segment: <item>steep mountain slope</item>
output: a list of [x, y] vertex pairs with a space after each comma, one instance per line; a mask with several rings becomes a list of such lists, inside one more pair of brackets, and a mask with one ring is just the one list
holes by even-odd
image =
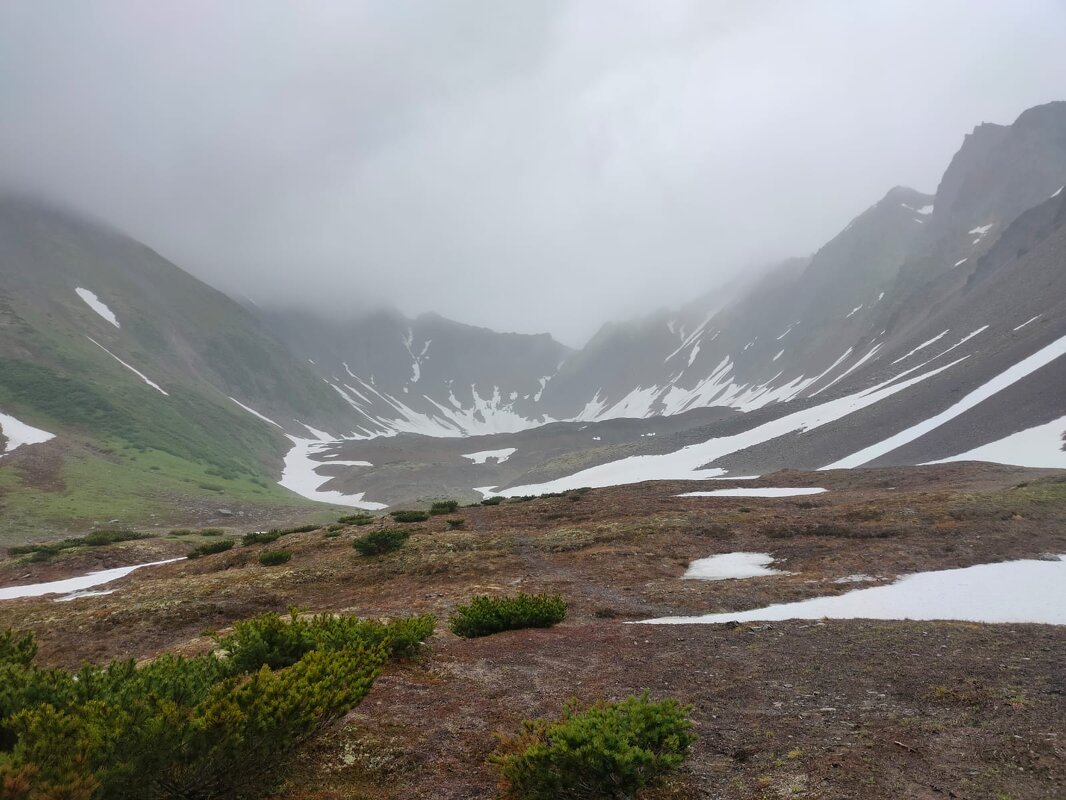
[[[93, 515], [110, 499], [114, 508], [146, 509], [167, 506], [160, 494], [202, 496], [207, 504], [223, 492], [233, 498], [281, 500], [289, 497], [274, 485], [287, 444], [282, 434], [243, 412], [230, 398], [320, 425], [339, 423], [342, 431], [352, 424], [347, 406], [286, 351], [255, 319], [227, 297], [196, 280], [144, 246], [108, 228], [38, 202], [8, 196], [0, 201], [0, 410], [16, 420], [56, 435], [46, 443], [5, 455], [5, 525], [15, 525], [23, 512], [44, 503], [44, 515], [59, 524], [70, 516]], [[93, 486], [99, 500], [83, 496]], [[9, 439], [11, 424], [0, 424]], [[119, 514], [104, 510], [104, 520]]]

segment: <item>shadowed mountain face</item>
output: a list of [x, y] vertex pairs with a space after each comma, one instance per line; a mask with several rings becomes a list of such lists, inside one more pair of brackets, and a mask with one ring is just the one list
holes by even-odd
[[[1066, 368], [1056, 349], [1066, 325], [1066, 102], [1026, 111], [1013, 125], [981, 125], [967, 136], [933, 196], [896, 186], [812, 256], [780, 265], [740, 294], [708, 294], [677, 311], [659, 311], [629, 322], [607, 324], [577, 352], [548, 337], [500, 333], [427, 314], [413, 320], [387, 310], [345, 321], [306, 312], [242, 307], [120, 233], [34, 202], [8, 197], [0, 207], [0, 411], [68, 439], [160, 450], [229, 478], [276, 478], [291, 438], [316, 442], [308, 480], [351, 495], [372, 488], [387, 503], [428, 491], [471, 493], [473, 486], [534, 485], [633, 455], [665, 454], [712, 438], [738, 437], [735, 448], [717, 448], [707, 463], [738, 473], [838, 463], [906, 464], [951, 457], [1066, 417]], [[342, 452], [375, 465], [319, 465]], [[513, 448], [515, 455], [467, 458], [465, 454]], [[837, 403], [853, 403], [845, 415], [817, 410]], [[478, 442], [445, 444], [436, 439], [470, 436]], [[858, 403], [863, 393], [876, 392], [877, 402]], [[750, 433], [772, 422], [774, 435]]]

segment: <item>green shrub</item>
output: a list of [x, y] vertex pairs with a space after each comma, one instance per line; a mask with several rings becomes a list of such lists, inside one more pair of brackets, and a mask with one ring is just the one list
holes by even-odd
[[461, 529], [465, 524], [465, 519], [461, 518], [453, 518], [446, 521], [450, 529], [454, 530]]
[[453, 513], [458, 509], [459, 505], [458, 501], [454, 500], [445, 500], [432, 503], [430, 513], [433, 516]]
[[505, 499], [501, 496], [493, 496], [484, 499], [481, 501], [481, 505], [488, 506], [492, 506], [499, 505]]
[[265, 550], [259, 554], [259, 563], [265, 566], [275, 566], [284, 564], [290, 561], [292, 557], [292, 552], [285, 550]]
[[263, 531], [249, 532], [242, 537], [242, 544], [247, 546], [264, 543], [271, 543], [277, 540], [281, 535], [280, 531], [274, 530], [269, 531]]
[[299, 526], [282, 529], [279, 531], [280, 535], [284, 535], [296, 533], [303, 533], [318, 530], [320, 526], [313, 524], [307, 524]]
[[361, 554], [365, 556], [372, 556], [385, 554], [400, 549], [410, 536], [409, 531], [397, 528], [373, 531], [353, 541], [353, 547]]
[[221, 528], [204, 528], [199, 531], [199, 535], [206, 537], [219, 537], [225, 534], [225, 530]]
[[429, 519], [429, 513], [422, 511], [399, 510], [389, 513], [396, 522], [404, 523], [421, 522]]
[[332, 524], [326, 527], [327, 532], [331, 533], [338, 532], [344, 529], [345, 525], [341, 524]]
[[[165, 655], [139, 668], [133, 660], [113, 662], [105, 667], [86, 665], [76, 674], [40, 668], [33, 663], [35, 645], [31, 636], [18, 639], [9, 632], [0, 636], [0, 796], [21, 800], [135, 800], [139, 798], [241, 798], [261, 796], [270, 791], [297, 745], [328, 722], [346, 713], [363, 699], [389, 655], [408, 656], [433, 630], [433, 617], [416, 617], [387, 624], [325, 615], [306, 621], [287, 623], [274, 614], [237, 623], [234, 635], [218, 640], [228, 656], [204, 655], [186, 659]], [[258, 647], [264, 630], [284, 630], [301, 644], [278, 657], [278, 647]]]
[[692, 724], [687, 717], [691, 709], [669, 699], [652, 703], [646, 691], [641, 697], [632, 696], [618, 703], [597, 703], [582, 710], [574, 704], [568, 705], [559, 721], [538, 720], [525, 722], [523, 733], [504, 742], [489, 759], [499, 767], [504, 787], [503, 797], [513, 800], [598, 800], [602, 798], [632, 798], [639, 790], [652, 784], [682, 763], [694, 739]]
[[466, 638], [474, 638], [509, 630], [550, 627], [562, 621], [566, 617], [567, 603], [560, 595], [532, 595], [520, 593], [513, 597], [475, 596], [469, 604], [458, 606], [448, 622], [453, 633]]
[[194, 559], [204, 556], [223, 552], [231, 549], [234, 545], [234, 541], [231, 539], [217, 541], [203, 544], [189, 552], [187, 558]]
[[43, 561], [65, 550], [83, 546], [96, 547], [109, 545], [121, 542], [151, 538], [149, 534], [127, 530], [98, 530], [81, 537], [75, 537], [55, 542], [14, 546], [8, 549], [9, 556], [28, 555], [35, 556], [30, 560]]
[[177, 537], [193, 535], [195, 531], [188, 529], [176, 529], [169, 531], [168, 535], [173, 537]]
[[96, 530], [79, 539], [66, 540], [73, 546], [82, 545], [94, 547], [105, 546], [116, 543], [150, 538], [148, 534], [129, 530]]
[[217, 645], [225, 654], [226, 661], [238, 672], [253, 671], [264, 665], [276, 670], [295, 663], [307, 653], [316, 648], [339, 649], [351, 646], [384, 647], [392, 657], [406, 657], [412, 655], [421, 643], [433, 633], [436, 619], [430, 615], [399, 619], [385, 623], [348, 616], [321, 614], [302, 618], [293, 610], [287, 618], [275, 613], [267, 613], [235, 623], [232, 634], [216, 638]]
[[360, 526], [368, 525], [374, 522], [376, 518], [372, 515], [363, 513], [340, 517], [337, 522], [344, 524], [350, 524]]

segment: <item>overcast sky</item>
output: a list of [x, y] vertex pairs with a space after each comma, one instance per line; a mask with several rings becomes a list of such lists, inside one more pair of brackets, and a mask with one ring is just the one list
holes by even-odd
[[315, 3], [5, 0], [0, 6], [0, 185], [37, 190], [107, 218], [206, 281], [265, 303], [295, 300], [337, 310], [392, 303], [408, 314], [434, 310], [459, 320], [504, 330], [547, 331], [578, 345], [604, 320], [680, 303], [775, 258], [810, 253], [897, 183], [931, 191], [965, 134], [981, 121], [1009, 123], [1026, 107], [1066, 96], [1066, 3], [1061, 0], [983, 0], [713, 2], [709, 0], [447, 0]]

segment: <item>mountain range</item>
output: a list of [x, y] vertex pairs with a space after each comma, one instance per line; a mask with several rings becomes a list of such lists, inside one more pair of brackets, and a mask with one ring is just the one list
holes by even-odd
[[321, 501], [374, 508], [447, 494], [472, 500], [489, 493], [522, 494], [658, 478], [695, 479], [762, 474], [781, 469], [903, 465], [969, 457], [1066, 468], [1062, 444], [1066, 417], [1066, 101], [1028, 109], [1011, 125], [981, 124], [967, 135], [933, 194], [895, 186], [813, 255], [780, 263], [742, 290], [703, 294], [679, 310], [661, 310], [628, 322], [606, 324], [582, 349], [570, 349], [549, 336], [494, 332], [428, 314], [411, 320], [390, 309], [344, 319], [306, 310], [261, 307], [216, 291], [117, 229], [41, 200], [11, 194], [0, 198], [0, 493], [7, 525], [59, 530], [86, 520], [176, 518], [182, 509]]

